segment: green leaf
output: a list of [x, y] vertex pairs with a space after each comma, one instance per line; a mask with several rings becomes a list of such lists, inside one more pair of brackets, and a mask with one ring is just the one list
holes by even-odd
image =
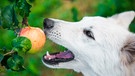
[[17, 12], [18, 10], [19, 15], [21, 15], [24, 19], [24, 17], [28, 17], [30, 12], [31, 12], [30, 9], [32, 6], [29, 4], [28, 4], [26, 0], [16, 0], [16, 6], [15, 4], [16, 8]]
[[7, 64], [10, 69], [11, 68], [15, 65], [14, 61], [12, 57], [10, 57], [9, 59], [8, 57]]
[[31, 42], [28, 38], [24, 37], [18, 37], [14, 39], [13, 38], [12, 44], [14, 52], [15, 51], [22, 51], [26, 52], [30, 50], [32, 45], [31, 46]]
[[14, 57], [13, 58], [16, 63], [16, 64], [21, 65], [25, 64], [24, 63], [24, 59], [20, 56], [16, 54], [12, 56]]
[[35, 0], [29, 0], [29, 2], [33, 3]]
[[73, 18], [71, 18], [75, 21], [78, 21], [78, 12], [77, 8], [73, 7], [71, 10], [72, 14], [73, 14]]
[[2, 48], [3, 52], [5, 52], [12, 49], [12, 47], [11, 43], [14, 38], [16, 38], [16, 35], [14, 31], [13, 30], [1, 29], [0, 30], [0, 48]]
[[[0, 15], [0, 26], [2, 26], [1, 19], [1, 14]], [[0, 12], [1, 13], [1, 11]]]
[[23, 63], [24, 63], [24, 59], [20, 56], [16, 54], [15, 54], [7, 60], [7, 64], [9, 68], [10, 69], [14, 71], [20, 71], [24, 70]]
[[5, 55], [1, 62], [1, 66], [3, 66], [8, 69], [9, 69], [8, 64], [7, 66], [7, 61], [11, 56], [10, 55], [6, 55], [6, 57]]
[[10, 5], [6, 6], [6, 7], [2, 9], [1, 14], [1, 23], [4, 29], [5, 28], [12, 28], [10, 27], [14, 28], [14, 26], [18, 26], [18, 22], [19, 23], [15, 13], [14, 6], [13, 5]]
[[1, 53], [0, 56], [0, 63], [3, 59], [4, 57]]

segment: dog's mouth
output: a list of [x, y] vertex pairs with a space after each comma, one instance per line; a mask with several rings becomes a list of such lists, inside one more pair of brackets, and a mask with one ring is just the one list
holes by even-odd
[[43, 57], [43, 61], [47, 64], [54, 65], [58, 64], [62, 62], [66, 62], [70, 61], [74, 59], [74, 54], [69, 50], [65, 50], [64, 52], [60, 52], [52, 53], [49, 54], [48, 50], [45, 55]]

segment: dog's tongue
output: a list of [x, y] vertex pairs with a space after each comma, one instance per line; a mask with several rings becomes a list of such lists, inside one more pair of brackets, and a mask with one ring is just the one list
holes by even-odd
[[72, 52], [68, 50], [69, 51], [60, 52], [49, 54], [49, 52], [45, 53], [47, 54], [43, 56], [44, 63], [45, 62], [51, 64], [55, 64], [61, 62], [66, 62], [74, 59], [74, 56]]
[[56, 54], [56, 58], [71, 58], [72, 56], [71, 52], [69, 51], [64, 51], [66, 52], [61, 52], [58, 54]]
[[48, 60], [56, 58], [72, 58], [73, 56], [72, 57], [72, 52], [70, 51], [60, 52], [49, 54], [48, 50], [45, 56], [45, 59], [49, 59]]

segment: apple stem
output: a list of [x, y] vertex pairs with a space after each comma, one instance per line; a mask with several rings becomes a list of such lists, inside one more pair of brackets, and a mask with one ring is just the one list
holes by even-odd
[[22, 25], [24, 25], [28, 26], [28, 21], [27, 17], [24, 17], [22, 21]]

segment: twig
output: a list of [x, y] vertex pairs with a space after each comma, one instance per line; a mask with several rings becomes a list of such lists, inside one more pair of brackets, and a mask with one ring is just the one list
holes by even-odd
[[22, 21], [22, 25], [24, 25], [28, 26], [28, 21], [27, 17], [24, 17]]
[[11, 50], [11, 51], [6, 53], [5, 55], [4, 53], [4, 56], [9, 55], [15, 53], [15, 51]]

